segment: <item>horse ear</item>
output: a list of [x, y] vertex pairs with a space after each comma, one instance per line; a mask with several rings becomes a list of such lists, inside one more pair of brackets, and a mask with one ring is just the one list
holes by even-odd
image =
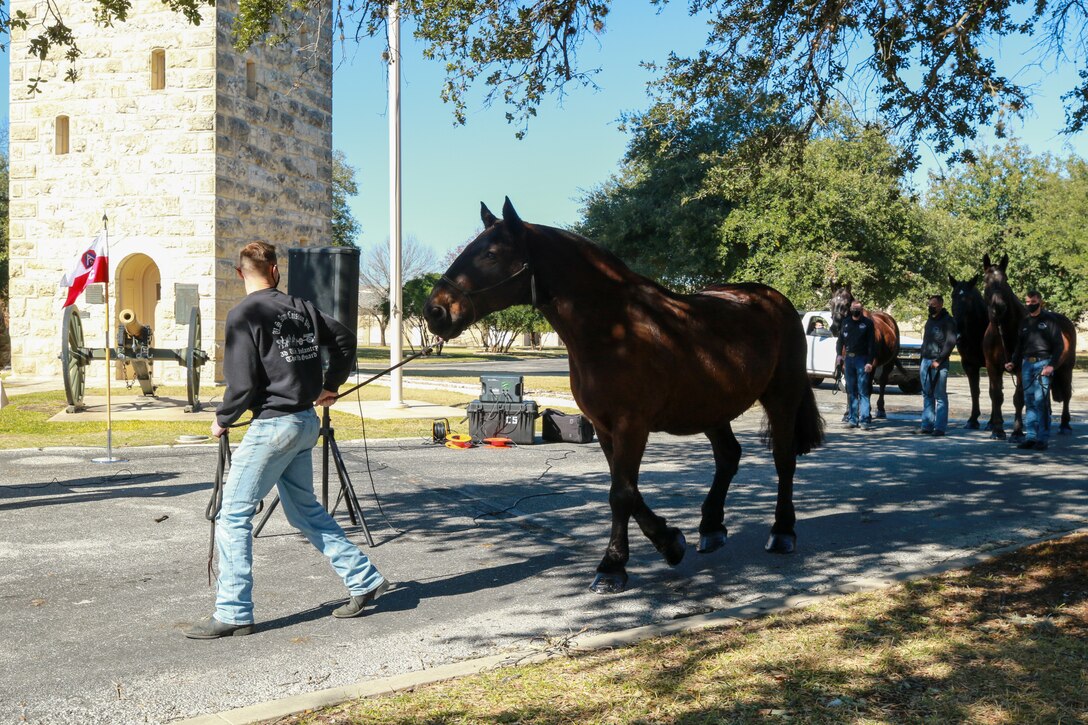
[[509, 198], [505, 197], [503, 209], [503, 220], [507, 228], [513, 233], [520, 233], [524, 228], [524, 222], [520, 219]]
[[1006, 270], [1009, 258], [1007, 253], [1004, 253], [998, 265], [999, 269], [1003, 272], [1007, 271]]
[[984, 253], [982, 260], [982, 265], [984, 270], [992, 266], [990, 258], [988, 253]]
[[955, 288], [957, 282], [956, 280], [950, 272], [948, 275], [948, 279], [951, 287]]
[[498, 219], [488, 208], [484, 202], [481, 202], [481, 219], [485, 227], [488, 228], [497, 223]]
[[975, 274], [967, 283], [970, 287], [975, 287], [979, 281], [979, 274]]

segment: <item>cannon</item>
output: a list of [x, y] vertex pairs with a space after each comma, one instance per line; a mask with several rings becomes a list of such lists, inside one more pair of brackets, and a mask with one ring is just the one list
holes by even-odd
[[131, 365], [143, 396], [154, 396], [156, 388], [151, 376], [151, 362], [155, 360], [174, 360], [186, 368], [187, 412], [199, 412], [202, 408], [199, 398], [200, 370], [209, 357], [200, 347], [201, 321], [198, 307], [191, 307], [188, 329], [188, 346], [181, 349], [165, 349], [152, 347], [152, 329], [138, 320], [132, 310], [124, 309], [120, 313], [116, 348], [90, 348], [85, 345], [81, 320], [74, 305], [65, 308], [62, 319], [60, 358], [68, 413], [74, 413], [86, 408], [83, 401], [86, 377], [85, 367], [93, 360], [119, 361]]

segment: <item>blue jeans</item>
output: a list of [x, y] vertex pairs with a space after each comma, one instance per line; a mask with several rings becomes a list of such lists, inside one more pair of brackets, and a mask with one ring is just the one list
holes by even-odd
[[944, 361], [937, 369], [932, 368], [933, 359], [921, 358], [920, 378], [923, 400], [923, 410], [921, 422], [921, 429], [927, 431], [937, 430], [942, 432], [946, 430], [948, 418], [947, 378], [949, 369], [948, 361]]
[[846, 356], [844, 360], [844, 376], [848, 398], [848, 417], [850, 424], [855, 425], [871, 422], [870, 396], [871, 392], [871, 373], [865, 372], [864, 368], [868, 358]]
[[312, 544], [328, 558], [352, 595], [362, 595], [378, 587], [384, 578], [316, 499], [313, 489], [312, 450], [317, 440], [320, 424], [313, 409], [275, 418], [254, 420], [233, 455], [227, 480], [224, 486], [222, 507], [216, 519], [216, 541], [219, 564], [215, 616], [220, 622], [235, 625], [250, 624], [254, 622], [252, 595], [252, 520], [259, 502], [277, 485], [283, 509], [289, 522], [301, 531]]
[[1033, 363], [1024, 360], [1021, 369], [1021, 380], [1024, 404], [1024, 429], [1027, 440], [1047, 442], [1049, 437], [1050, 421], [1049, 395], [1052, 376], [1045, 377], [1041, 376], [1041, 371], [1050, 364], [1050, 359], [1041, 359]]

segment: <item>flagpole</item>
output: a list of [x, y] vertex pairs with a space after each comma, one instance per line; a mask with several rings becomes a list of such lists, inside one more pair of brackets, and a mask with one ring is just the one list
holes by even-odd
[[[107, 423], [107, 454], [105, 458], [94, 458], [91, 462], [100, 463], [108, 463], [123, 462], [124, 459], [112, 457], [112, 422], [111, 379], [112, 367], [110, 357], [112, 346], [110, 335], [111, 329], [111, 320], [109, 286], [109, 274], [108, 269], [104, 283], [105, 315], [105, 330], [106, 338], [105, 342], [106, 360], [106, 401]], [[102, 217], [105, 249], [105, 258], [109, 260], [108, 216], [104, 213]]]

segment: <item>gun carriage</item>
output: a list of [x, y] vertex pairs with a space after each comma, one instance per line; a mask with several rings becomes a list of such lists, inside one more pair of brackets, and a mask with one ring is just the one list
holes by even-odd
[[209, 357], [200, 347], [201, 323], [199, 307], [191, 307], [188, 328], [188, 346], [180, 349], [152, 348], [153, 331], [151, 327], [140, 322], [132, 310], [124, 309], [120, 313], [116, 348], [90, 348], [85, 345], [81, 321], [76, 306], [65, 307], [62, 322], [60, 357], [68, 412], [73, 413], [85, 409], [84, 396], [86, 377], [86, 368], [92, 360], [106, 360], [122, 362], [131, 368], [144, 396], [154, 396], [157, 387], [152, 380], [152, 362], [156, 360], [173, 360], [186, 368], [187, 412], [199, 412], [202, 408], [199, 398], [200, 370]]

